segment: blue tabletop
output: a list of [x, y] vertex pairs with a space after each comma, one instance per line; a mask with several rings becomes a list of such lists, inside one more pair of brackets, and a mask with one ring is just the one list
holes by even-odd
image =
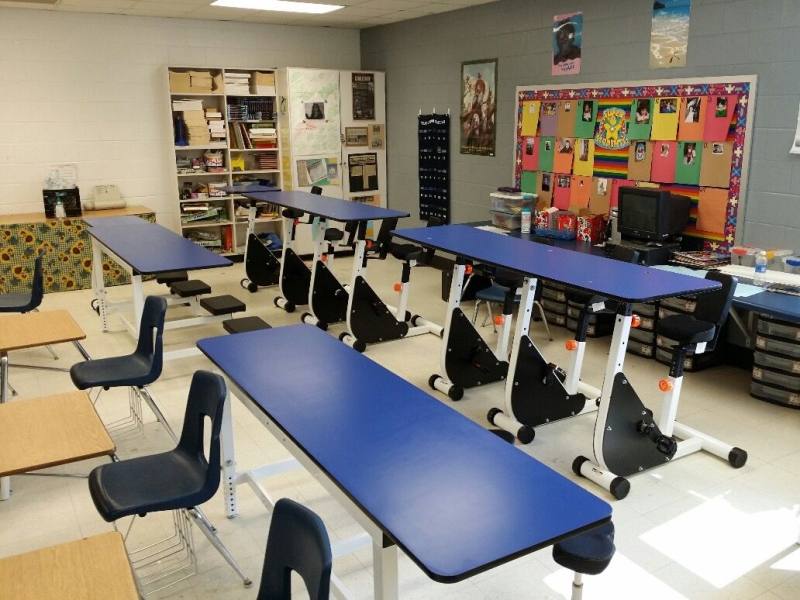
[[432, 248], [443, 250], [469, 259], [550, 280], [627, 302], [645, 302], [669, 297], [708, 292], [721, 285], [717, 282], [666, 272], [590, 254], [582, 253], [489, 232], [466, 225], [447, 225], [443, 226], [395, 230], [392, 235]]
[[86, 219], [89, 234], [99, 241], [126, 263], [137, 273], [145, 275], [175, 270], [195, 270], [231, 266], [231, 261], [208, 250], [157, 224], [151, 223], [137, 217], [127, 216], [123, 217], [106, 217]]
[[269, 202], [283, 207], [296, 209], [315, 216], [319, 216], [339, 222], [351, 222], [377, 220], [392, 218], [404, 218], [411, 215], [407, 212], [377, 207], [356, 201], [351, 201], [317, 195], [301, 191], [281, 191], [279, 192], [245, 192], [241, 194], [252, 200]]
[[607, 521], [612, 515], [608, 504], [394, 374], [313, 326], [299, 325], [199, 340], [198, 347], [279, 427], [434, 581], [453, 582], [548, 545], [569, 534]]
[[766, 291], [746, 297], [738, 298], [734, 298], [734, 307], [749, 310], [794, 322], [800, 322], [800, 297], [788, 294]]

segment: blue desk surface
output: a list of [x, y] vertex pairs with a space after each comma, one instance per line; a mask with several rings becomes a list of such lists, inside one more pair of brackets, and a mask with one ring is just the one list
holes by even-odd
[[257, 192], [253, 193], [245, 192], [241, 194], [252, 200], [269, 202], [287, 208], [297, 209], [314, 216], [319, 216], [339, 222], [351, 222], [377, 220], [392, 218], [404, 218], [411, 215], [407, 212], [387, 209], [373, 206], [358, 202], [311, 194], [307, 192], [297, 191], [282, 191], [278, 192]]
[[717, 282], [666, 272], [597, 256], [531, 242], [482, 230], [466, 225], [449, 225], [445, 226], [394, 230], [393, 235], [428, 247], [442, 250], [470, 259], [561, 283], [627, 302], [645, 302], [669, 297], [708, 292], [720, 286]]
[[501, 563], [546, 546], [571, 533], [605, 522], [612, 514], [608, 504], [394, 374], [313, 326], [299, 325], [199, 340], [197, 346], [393, 540], [435, 581], [454, 582]]
[[791, 295], [768, 291], [765, 291], [746, 297], [734, 299], [734, 306], [741, 309], [753, 311], [783, 319], [797, 323], [800, 323], [800, 297]]
[[231, 261], [212, 252], [157, 224], [150, 223], [137, 217], [114, 217], [92, 218], [86, 220], [89, 226], [88, 233], [107, 247], [137, 273], [144, 275], [176, 270], [195, 270], [231, 266]]

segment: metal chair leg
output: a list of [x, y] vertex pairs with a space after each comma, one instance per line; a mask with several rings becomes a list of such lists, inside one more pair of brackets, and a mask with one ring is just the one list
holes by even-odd
[[187, 509], [187, 513], [192, 517], [193, 521], [198, 528], [243, 581], [245, 587], [250, 587], [253, 581], [247, 577], [241, 570], [238, 564], [227, 548], [222, 542], [216, 534], [212, 525], [195, 507], [191, 509]]
[[541, 318], [545, 328], [549, 341], [553, 341], [553, 337], [550, 330], [549, 326], [543, 306], [539, 301], [533, 303], [539, 312]]
[[476, 299], [475, 302], [474, 306], [474, 310], [472, 320], [472, 321], [473, 326], [476, 322], [479, 310], [480, 305], [483, 301]]
[[572, 591], [571, 600], [582, 600], [582, 589], [583, 591], [582, 574], [575, 571], [572, 587]]
[[54, 361], [59, 359], [59, 357], [51, 345], [47, 345], [46, 348], [47, 350], [50, 354]]

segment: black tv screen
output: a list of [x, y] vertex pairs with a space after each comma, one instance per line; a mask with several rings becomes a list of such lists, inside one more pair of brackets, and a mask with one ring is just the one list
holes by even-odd
[[690, 201], [688, 197], [670, 194], [670, 192], [657, 189], [624, 187], [620, 189], [618, 213], [618, 231], [624, 236], [649, 240], [662, 240], [681, 233], [688, 223]]

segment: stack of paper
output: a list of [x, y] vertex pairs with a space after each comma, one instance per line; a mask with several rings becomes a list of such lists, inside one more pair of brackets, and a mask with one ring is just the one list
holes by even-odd
[[275, 128], [259, 127], [251, 127], [248, 133], [253, 148], [271, 148], [277, 146], [277, 134]]
[[183, 111], [183, 117], [188, 133], [188, 141], [190, 146], [205, 145], [209, 144], [210, 140], [210, 134], [207, 122], [203, 110], [189, 110]]
[[203, 111], [203, 105], [202, 100], [196, 99], [175, 99], [172, 103], [173, 111], [179, 112], [190, 111]]
[[210, 71], [189, 71], [190, 85], [192, 92], [197, 93], [211, 93], [213, 86], [213, 79]]
[[250, 81], [251, 77], [249, 73], [242, 73], [226, 72], [224, 77], [225, 93], [229, 95], [250, 95]]
[[216, 109], [205, 109], [205, 117], [208, 123], [208, 127], [212, 141], [224, 141], [226, 138], [225, 124], [223, 118], [222, 113]]
[[253, 76], [252, 83], [252, 92], [259, 95], [270, 96], [275, 96], [275, 78], [274, 73], [255, 72]]

